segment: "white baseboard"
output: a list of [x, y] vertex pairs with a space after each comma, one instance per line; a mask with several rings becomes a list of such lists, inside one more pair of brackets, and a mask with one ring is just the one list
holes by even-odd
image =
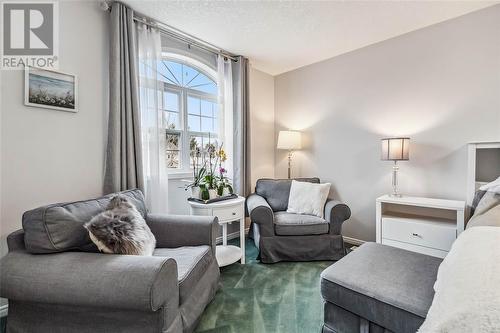
[[[235, 231], [237, 232], [230, 233], [227, 235], [227, 239], [230, 240], [234, 239], [239, 238], [240, 233], [238, 232], [240, 231]], [[222, 243], [222, 236], [218, 237], [217, 236], [216, 243], [218, 244]], [[250, 228], [246, 228], [245, 231], [245, 235], [248, 235], [249, 229]]]
[[350, 237], [344, 236], [343, 237], [344, 241], [350, 244], [357, 245], [361, 245], [366, 242], [366, 241]]
[[8, 313], [8, 304], [3, 304], [5, 305], [0, 306], [0, 317], [6, 317]]

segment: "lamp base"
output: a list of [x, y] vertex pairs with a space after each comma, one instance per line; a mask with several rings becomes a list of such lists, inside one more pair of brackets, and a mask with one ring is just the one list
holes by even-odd
[[393, 190], [392, 194], [390, 194], [391, 197], [395, 197], [399, 198], [403, 196], [402, 195], [399, 191], [398, 186], [398, 176], [399, 166], [397, 165], [397, 161], [395, 160], [394, 162], [392, 176], [392, 186]]
[[291, 166], [292, 154], [292, 150], [289, 150], [288, 155], [288, 179], [291, 179]]

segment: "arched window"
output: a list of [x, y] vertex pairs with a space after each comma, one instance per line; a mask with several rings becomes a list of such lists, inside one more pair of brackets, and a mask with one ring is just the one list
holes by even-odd
[[158, 65], [157, 71], [162, 91], [159, 100], [159, 107], [161, 111], [161, 124], [166, 134], [166, 166], [171, 170], [186, 171], [193, 167], [190, 157], [191, 150], [195, 145], [203, 149], [209, 141], [213, 142], [221, 139], [222, 112], [220, 112], [217, 99], [218, 94], [215, 71], [203, 64], [196, 61], [173, 55], [164, 54], [162, 61]]

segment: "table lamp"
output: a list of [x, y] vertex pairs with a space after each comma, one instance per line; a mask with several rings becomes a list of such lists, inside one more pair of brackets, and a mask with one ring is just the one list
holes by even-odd
[[382, 150], [381, 159], [384, 160], [394, 161], [392, 179], [392, 184], [393, 192], [391, 196], [395, 197], [399, 197], [403, 196], [399, 193], [398, 186], [398, 175], [399, 167], [397, 163], [399, 161], [405, 161], [409, 160], [409, 144], [410, 138], [406, 137], [400, 138], [385, 138], [381, 140], [381, 146]]
[[284, 131], [280, 131], [278, 136], [277, 149], [283, 149], [288, 150], [288, 179], [292, 178], [291, 177], [291, 162], [293, 150], [301, 149], [301, 133], [297, 131], [291, 131], [288, 130]]

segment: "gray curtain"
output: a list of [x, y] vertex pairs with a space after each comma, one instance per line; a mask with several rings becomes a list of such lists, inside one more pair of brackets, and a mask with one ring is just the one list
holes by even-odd
[[248, 86], [248, 59], [239, 55], [238, 61], [232, 63], [233, 91], [234, 104], [233, 108], [234, 134], [233, 142], [234, 148], [234, 169], [233, 180], [236, 193], [246, 197], [251, 193], [250, 160], [250, 132]]
[[140, 120], [137, 60], [137, 48], [135, 24], [133, 20], [133, 10], [118, 2], [114, 2], [112, 6], [110, 32], [110, 45], [109, 92], [110, 96], [107, 151], [104, 182], [104, 194], [135, 188], [139, 188], [144, 191], [140, 133]]

